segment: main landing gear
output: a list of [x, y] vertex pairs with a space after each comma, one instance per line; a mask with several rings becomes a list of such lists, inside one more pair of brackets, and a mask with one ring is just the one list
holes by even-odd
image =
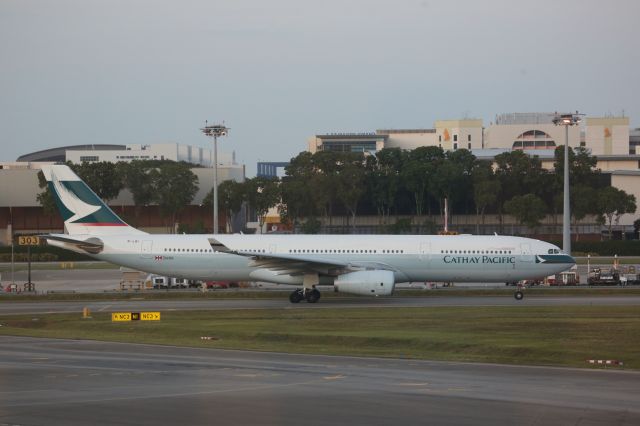
[[523, 299], [524, 298], [524, 294], [523, 291], [519, 290], [517, 290], [514, 294], [514, 298], [519, 301]]
[[306, 289], [299, 289], [295, 290], [290, 294], [289, 298], [291, 303], [298, 303], [303, 300], [305, 300], [309, 303], [316, 303], [320, 299], [321, 295], [317, 289], [313, 288], [308, 288]]

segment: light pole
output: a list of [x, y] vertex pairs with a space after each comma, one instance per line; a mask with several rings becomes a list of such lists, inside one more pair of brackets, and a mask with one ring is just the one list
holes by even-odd
[[224, 124], [220, 124], [209, 126], [207, 121], [205, 121], [205, 127], [200, 129], [207, 137], [213, 137], [214, 141], [213, 161], [214, 167], [213, 192], [213, 234], [218, 233], [218, 172], [217, 149], [217, 138], [220, 136], [226, 136], [229, 129]]
[[565, 126], [564, 166], [563, 208], [563, 250], [566, 254], [571, 255], [570, 213], [569, 172], [569, 141], [568, 132], [569, 126], [578, 125], [581, 120], [580, 115], [576, 110], [576, 114], [570, 113], [560, 114], [556, 112], [552, 122], [556, 125], [560, 125]]

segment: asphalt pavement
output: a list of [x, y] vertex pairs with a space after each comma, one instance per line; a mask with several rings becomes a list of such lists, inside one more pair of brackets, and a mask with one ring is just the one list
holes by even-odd
[[102, 342], [11, 337], [0, 337], [0, 425], [201, 425], [224, 424], [281, 425], [377, 425], [400, 424], [511, 425], [640, 425], [640, 373], [635, 372], [418, 361], [414, 360], [363, 358], [215, 350]]

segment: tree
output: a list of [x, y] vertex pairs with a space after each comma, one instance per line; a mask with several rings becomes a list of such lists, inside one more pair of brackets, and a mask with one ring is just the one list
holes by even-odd
[[[585, 147], [569, 148], [569, 167], [570, 179], [572, 182], [580, 182], [581, 184], [593, 187], [598, 184], [597, 180], [601, 170], [596, 168], [597, 164], [597, 157], [591, 155]], [[562, 186], [564, 173], [564, 145], [556, 147], [554, 154], [554, 167], [557, 179]]]
[[135, 160], [129, 163], [123, 162], [117, 163], [117, 170], [120, 174], [125, 187], [129, 189], [132, 195], [135, 208], [135, 215], [138, 219], [142, 207], [151, 204], [154, 199], [155, 194], [155, 190], [152, 173], [152, 164], [148, 161]]
[[38, 177], [38, 186], [44, 190], [41, 193], [37, 194], [36, 198], [46, 214], [53, 215], [57, 213], [56, 203], [51, 192], [47, 182], [42, 171], [39, 171], [37, 175]]
[[427, 147], [420, 147], [406, 153], [404, 159], [400, 176], [401, 176], [405, 186], [413, 195], [416, 215], [421, 216], [423, 213], [423, 208], [428, 197], [428, 192], [430, 184], [434, 178], [438, 174], [438, 170], [445, 158], [444, 152], [441, 147], [429, 146]]
[[596, 204], [602, 223], [607, 225], [608, 229], [609, 238], [612, 238], [612, 227], [614, 223], [618, 223], [621, 216], [628, 213], [634, 214], [636, 210], [636, 200], [634, 194], [628, 194], [624, 191], [613, 187], [606, 187], [598, 191], [596, 200]]
[[[219, 208], [223, 211], [225, 216], [226, 232], [228, 233], [232, 232], [232, 224], [233, 216], [241, 210], [245, 199], [245, 184], [231, 180], [226, 180], [218, 185], [218, 194]], [[213, 187], [212, 189], [203, 200], [203, 205], [210, 208], [213, 203]]]
[[381, 219], [380, 224], [387, 224], [388, 218], [392, 209], [395, 205], [398, 191], [401, 184], [400, 173], [402, 168], [404, 153], [398, 148], [386, 148], [374, 154], [376, 156], [367, 156], [365, 164], [367, 188], [369, 196], [376, 208], [377, 212]]
[[[596, 214], [597, 210], [595, 200], [597, 196], [597, 190], [589, 186], [580, 184], [577, 184], [572, 186], [570, 193], [571, 203], [571, 207], [570, 212], [575, 224], [577, 222], [581, 220], [589, 214]], [[579, 227], [576, 227], [575, 231], [576, 239], [579, 239]]]
[[430, 186], [432, 194], [436, 196], [438, 200], [440, 208], [440, 213], [444, 215], [444, 200], [447, 199], [449, 207], [447, 214], [452, 215], [454, 201], [462, 199], [471, 199], [471, 173], [476, 162], [476, 157], [469, 151], [465, 149], [459, 149], [461, 150], [449, 151], [445, 154], [445, 159], [431, 179]]
[[473, 188], [473, 195], [476, 212], [476, 234], [480, 233], [479, 229], [480, 221], [484, 226], [485, 209], [495, 204], [498, 198], [501, 188], [500, 182], [493, 173], [492, 167], [490, 162], [477, 162], [471, 173], [471, 177]]
[[121, 175], [115, 163], [103, 161], [101, 162], [84, 162], [80, 164], [76, 164], [68, 163], [72, 169], [105, 203], [117, 197], [119, 193], [124, 187], [124, 183]]
[[351, 216], [352, 220], [352, 232], [355, 233], [355, 222], [358, 204], [364, 192], [364, 186], [365, 172], [363, 164], [364, 158], [363, 153], [352, 153], [342, 153], [337, 157], [338, 161], [338, 167], [336, 191], [336, 195]]
[[495, 162], [496, 166], [495, 173], [500, 182], [501, 190], [499, 194], [497, 203], [500, 226], [503, 222], [502, 208], [507, 200], [529, 193], [542, 197], [547, 187], [543, 184], [545, 177], [548, 172], [542, 168], [542, 164], [538, 156], [530, 156], [522, 151], [513, 151], [500, 154], [495, 157]]
[[533, 194], [527, 194], [520, 196], [516, 196], [505, 203], [504, 208], [507, 213], [512, 215], [517, 219], [519, 223], [533, 229], [537, 228], [540, 224], [540, 221], [545, 217], [547, 208], [543, 200], [539, 197]]
[[245, 188], [246, 200], [255, 211], [257, 216], [261, 232], [268, 212], [270, 208], [276, 206], [280, 200], [279, 180], [276, 178], [271, 178], [258, 176], [256, 177], [245, 181]]
[[318, 186], [316, 182], [318, 173], [315, 167], [312, 154], [308, 152], [302, 152], [297, 156], [292, 158], [289, 164], [285, 169], [285, 175], [281, 180], [280, 186], [282, 207], [280, 211], [282, 221], [292, 223], [294, 232], [298, 223], [301, 219], [306, 217], [308, 220], [323, 211], [326, 204], [326, 194], [313, 192], [314, 187]]
[[337, 191], [338, 169], [338, 162], [336, 158], [339, 153], [328, 151], [319, 151], [312, 155], [313, 167], [314, 172], [310, 184], [310, 189], [314, 195], [315, 203], [318, 209], [323, 211], [330, 225], [333, 212], [333, 207], [337, 200], [336, 189]]
[[179, 213], [193, 200], [198, 188], [197, 184], [198, 180], [197, 176], [191, 171], [190, 166], [186, 163], [171, 162], [160, 165], [156, 168], [151, 169], [150, 174], [153, 184], [155, 194], [154, 199], [158, 204], [162, 215], [170, 218], [172, 224], [175, 225]]

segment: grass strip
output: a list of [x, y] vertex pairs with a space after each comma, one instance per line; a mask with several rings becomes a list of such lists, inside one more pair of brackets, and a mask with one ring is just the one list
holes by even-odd
[[[198, 291], [149, 290], [125, 292], [81, 293], [52, 292], [44, 294], [18, 294], [0, 293], [0, 303], [22, 302], [73, 301], [160, 300], [225, 299], [286, 299], [293, 287], [283, 287], [283, 290], [216, 290], [204, 292]], [[525, 290], [525, 297], [570, 296], [640, 296], [640, 287], [636, 286], [630, 287], [592, 287], [580, 286], [578, 287], [534, 287]], [[491, 297], [499, 296], [512, 297], [516, 289], [515, 287], [495, 288], [457, 288], [453, 287], [429, 290], [401, 289], [395, 291], [393, 297], [476, 297], [480, 296]], [[321, 288], [323, 298], [370, 298], [370, 296], [360, 296], [341, 293], [336, 293], [331, 290]]]
[[[234, 310], [226, 311], [164, 311], [160, 322], [112, 323], [110, 315], [97, 312], [92, 319], [81, 319], [79, 314], [58, 314], [0, 317], [0, 334], [25, 336], [99, 340], [199, 347], [322, 354], [408, 358], [453, 361], [484, 362], [528, 365], [547, 365], [587, 367], [586, 359], [611, 359], [624, 361], [624, 368], [640, 369], [640, 306], [566, 306], [562, 307], [450, 307], [359, 309]], [[200, 340], [203, 335], [212, 340]]]

